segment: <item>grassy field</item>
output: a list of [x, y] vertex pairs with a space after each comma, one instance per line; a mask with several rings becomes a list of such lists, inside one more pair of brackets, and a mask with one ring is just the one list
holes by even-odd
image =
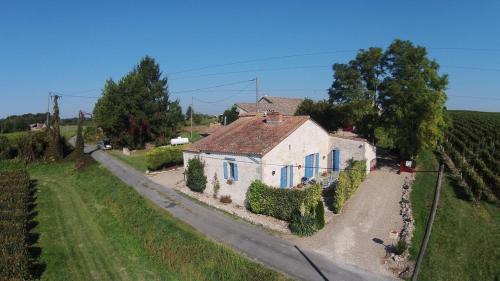
[[74, 172], [72, 162], [59, 164], [38, 164], [30, 168], [31, 177], [37, 181], [37, 219], [39, 223], [33, 231], [41, 234], [37, 244], [42, 250], [40, 258], [47, 265], [41, 280], [283, 280], [282, 276], [233, 252], [229, 249], [208, 240], [188, 226], [155, 207], [99, 165], [94, 163], [84, 171]]
[[24, 135], [28, 133], [28, 131], [20, 131], [18, 132], [6, 133], [0, 135], [6, 136], [10, 141], [13, 141]]
[[[60, 132], [62, 137], [63, 136], [67, 138], [67, 139], [71, 137], [76, 135], [77, 127], [76, 125], [65, 125], [60, 127]], [[2, 135], [6, 136], [9, 140], [13, 141], [22, 136], [29, 133], [29, 131], [18, 131], [20, 132], [16, 132], [1, 134]]]
[[[77, 129], [77, 125], [64, 125], [60, 127], [60, 132], [62, 137], [63, 136], [67, 139], [71, 138], [71, 137], [76, 135]], [[84, 130], [84, 127], [83, 128]]]
[[144, 150], [139, 150], [137, 151], [133, 154], [129, 156], [124, 155], [121, 150], [109, 150], [108, 153], [129, 165], [139, 171], [144, 172], [147, 170], [147, 166], [145, 157], [146, 151]]
[[191, 139], [191, 135], [190, 131], [183, 131], [178, 135], [181, 137], [183, 137], [188, 138], [191, 143], [196, 141], [202, 138], [199, 132], [193, 131], [193, 136]]
[[[442, 184], [442, 189], [440, 202], [427, 251], [418, 280], [500, 280], [500, 207], [485, 203], [474, 203], [463, 200], [449, 178], [445, 177]], [[411, 197], [416, 223], [416, 228], [410, 253], [413, 259], [416, 259], [425, 229], [425, 225], [431, 208], [437, 175], [432, 173], [419, 173], [415, 180]], [[438, 164], [435, 156], [431, 152], [421, 153], [418, 161], [421, 170], [437, 169]]]

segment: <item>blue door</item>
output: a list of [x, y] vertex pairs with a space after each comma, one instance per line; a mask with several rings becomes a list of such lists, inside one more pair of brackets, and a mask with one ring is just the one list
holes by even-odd
[[305, 159], [305, 177], [308, 179], [313, 177], [313, 158], [314, 154], [310, 154], [312, 155], [307, 155]]
[[288, 166], [286, 166], [281, 168], [280, 183], [280, 187], [282, 188], [286, 188], [287, 186], [287, 174]]
[[339, 171], [340, 169], [340, 150], [333, 150], [332, 153], [332, 158], [334, 171]]
[[319, 153], [316, 153], [315, 156], [314, 167], [315, 165], [315, 175], [318, 176], [319, 172]]
[[288, 167], [290, 167], [289, 186], [291, 188], [293, 188], [293, 167], [295, 166], [291, 165]]

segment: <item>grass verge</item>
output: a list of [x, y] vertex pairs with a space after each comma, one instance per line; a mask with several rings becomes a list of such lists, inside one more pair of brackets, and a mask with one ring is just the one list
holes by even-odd
[[[500, 280], [500, 229], [500, 212], [499, 207], [483, 202], [477, 204], [464, 200], [446, 172], [442, 184], [442, 188], [440, 201], [427, 250], [419, 276], [419, 280]], [[411, 199], [416, 225], [413, 241], [410, 251], [412, 259], [416, 259], [424, 234], [426, 224], [433, 200], [437, 174], [431, 173], [419, 173], [416, 177], [411, 195]], [[421, 154], [417, 160], [421, 170], [437, 170], [438, 163], [434, 154], [428, 151]]]
[[146, 151], [137, 151], [132, 154], [129, 156], [123, 154], [122, 151], [118, 150], [108, 150], [110, 151], [106, 151], [114, 157], [127, 164], [137, 170], [141, 172], [145, 172], [147, 169], [147, 165], [146, 161], [145, 156]]
[[41, 234], [38, 244], [42, 249], [41, 259], [47, 266], [41, 280], [283, 280], [283, 276], [237, 254], [228, 248], [207, 239], [183, 223], [171, 217], [168, 213], [161, 211], [99, 165], [93, 164], [83, 171], [73, 172], [73, 162], [56, 164], [38, 164], [30, 168], [31, 177], [38, 181], [38, 203], [37, 207], [39, 223], [36, 231]]

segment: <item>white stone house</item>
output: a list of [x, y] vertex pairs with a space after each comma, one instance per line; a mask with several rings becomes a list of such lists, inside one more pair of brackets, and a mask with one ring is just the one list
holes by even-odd
[[270, 113], [265, 116], [261, 114], [242, 117], [229, 125], [220, 128], [209, 136], [194, 143], [185, 149], [183, 155], [185, 169], [190, 158], [197, 157], [205, 163], [205, 172], [208, 182], [205, 192], [214, 193], [213, 185], [215, 174], [220, 184], [219, 195], [230, 195], [233, 202], [243, 206], [248, 188], [253, 180], [260, 180], [268, 185], [278, 188], [293, 188], [305, 178], [317, 177], [325, 172], [344, 169], [349, 159], [366, 160], [369, 164], [375, 156], [374, 151], [368, 143], [360, 139], [356, 140], [331, 135], [307, 116], [283, 116], [278, 113]]

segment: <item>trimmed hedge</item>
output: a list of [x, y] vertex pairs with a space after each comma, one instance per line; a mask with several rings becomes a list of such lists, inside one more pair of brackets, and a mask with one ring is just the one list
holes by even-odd
[[148, 152], [147, 152], [145, 157], [148, 170], [159, 170], [163, 168], [183, 164], [183, 158], [182, 147], [174, 147], [159, 147], [155, 148]]
[[255, 180], [250, 186], [246, 195], [249, 209], [251, 211], [258, 214], [263, 214], [287, 221], [291, 221], [295, 211], [298, 211], [303, 214], [306, 213], [314, 213], [314, 209], [321, 198], [322, 189], [318, 184], [311, 187], [300, 190], [295, 190], [276, 188], [270, 187], [258, 180]]
[[344, 204], [357, 189], [364, 180], [366, 176], [366, 161], [355, 161], [353, 160], [345, 171], [340, 172], [338, 181], [335, 187], [333, 199], [333, 208], [335, 213], [340, 213], [341, 210]]
[[10, 161], [0, 161], [0, 260], [0, 280], [27, 280], [31, 279], [31, 275], [30, 271], [31, 265], [27, 242], [28, 234], [28, 229], [30, 196], [30, 179], [25, 167], [22, 164]]

